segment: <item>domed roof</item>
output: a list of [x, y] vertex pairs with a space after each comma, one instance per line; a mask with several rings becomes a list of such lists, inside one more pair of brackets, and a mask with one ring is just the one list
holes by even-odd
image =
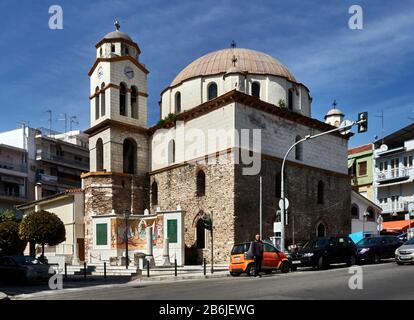
[[234, 55], [237, 59], [236, 67], [242, 71], [253, 74], [266, 74], [284, 77], [293, 82], [297, 82], [292, 73], [282, 64], [276, 59], [265, 53], [249, 49], [239, 48], [228, 48], [209, 53], [199, 58], [191, 63], [180, 72], [172, 82], [170, 86], [175, 86], [188, 79], [200, 76], [204, 76], [225, 73], [233, 67], [232, 59]]
[[113, 39], [120, 38], [133, 42], [133, 40], [125, 33], [121, 32], [118, 30], [107, 33], [103, 38], [104, 39]]
[[340, 116], [344, 116], [344, 114], [340, 109], [336, 108], [331, 108], [333, 109], [329, 110], [325, 116], [325, 118], [331, 116], [336, 116], [336, 115]]

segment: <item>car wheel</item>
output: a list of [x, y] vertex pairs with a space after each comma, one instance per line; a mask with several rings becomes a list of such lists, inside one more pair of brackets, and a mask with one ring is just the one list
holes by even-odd
[[376, 264], [380, 263], [380, 256], [379, 258], [378, 254], [374, 254], [373, 259], [372, 257], [372, 261], [375, 265]]
[[316, 266], [318, 270], [321, 270], [326, 269], [327, 265], [326, 260], [322, 255], [321, 257], [319, 257], [317, 266]]
[[291, 272], [293, 272], [297, 271], [297, 267], [295, 266], [291, 266], [290, 268]]
[[403, 265], [403, 263], [399, 261], [396, 261], [397, 265]]
[[253, 263], [252, 265], [252, 263], [248, 265], [245, 272], [246, 272], [246, 275], [249, 276], [249, 277], [254, 275]]
[[354, 266], [356, 263], [356, 257], [354, 255], [350, 256], [350, 257], [347, 264], [349, 266], [347, 267]]
[[285, 261], [283, 261], [280, 267], [281, 272], [284, 273], [288, 273], [290, 268], [289, 269], [289, 264]]
[[240, 276], [240, 273], [238, 272], [230, 272], [231, 276], [236, 277]]

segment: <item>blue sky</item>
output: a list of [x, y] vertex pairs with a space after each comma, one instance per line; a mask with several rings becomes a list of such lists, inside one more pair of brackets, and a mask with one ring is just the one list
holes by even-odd
[[[239, 47], [250, 48], [265, 52], [275, 57], [288, 67], [298, 80], [309, 87], [313, 101], [313, 117], [321, 119], [331, 106], [332, 100], [336, 98], [339, 107], [346, 113], [346, 118], [354, 119], [359, 111], [368, 111], [370, 115], [369, 132], [352, 137], [350, 146], [368, 143], [381, 134], [380, 118], [374, 117], [384, 110], [386, 134], [411, 123], [414, 116], [414, 1], [395, 2], [374, 0], [286, 1], [227, 1], [223, 0], [193, 1], [162, 1], [158, 0], [144, 1], [14, 1], [6, 0], [0, 2], [0, 16], [2, 23], [0, 34], [0, 131], [16, 128], [19, 121], [29, 121], [32, 127], [47, 126], [47, 109], [53, 110], [53, 128], [63, 131], [65, 122], [56, 120], [65, 113], [77, 117], [80, 123], [75, 128], [86, 129], [89, 123], [89, 81], [87, 73], [94, 61], [95, 53], [94, 45], [108, 32], [114, 29], [113, 22], [116, 17], [121, 23], [121, 30], [129, 34], [139, 45], [142, 51], [141, 60], [150, 71], [148, 82], [149, 125], [155, 124], [159, 116], [158, 102], [160, 93], [182, 68], [203, 54], [227, 47], [234, 38]], [[348, 8], [353, 4], [360, 4], [364, 10], [364, 30], [350, 30], [348, 26]], [[48, 26], [49, 16], [48, 9], [53, 3], [63, 7], [63, 30], [50, 30]]]

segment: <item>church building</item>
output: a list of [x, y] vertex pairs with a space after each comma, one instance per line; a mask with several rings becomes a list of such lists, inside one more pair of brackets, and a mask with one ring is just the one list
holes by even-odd
[[[233, 243], [252, 240], [260, 229], [260, 208], [262, 208], [263, 238], [274, 237], [273, 224], [278, 218], [278, 203], [280, 199], [281, 167], [283, 156], [291, 145], [305, 136], [331, 130], [333, 125], [312, 118], [312, 98], [306, 85], [298, 81], [288, 69], [276, 59], [265, 53], [249, 49], [231, 47], [209, 53], [195, 60], [182, 70], [161, 93], [159, 123], [151, 127], [147, 126], [147, 96], [147, 82], [149, 71], [140, 58], [141, 50], [131, 37], [120, 31], [117, 23], [116, 30], [105, 35], [96, 45], [96, 58], [90, 70], [90, 128], [85, 132], [89, 134], [90, 170], [82, 175], [85, 204], [85, 258], [90, 264], [125, 256], [124, 234], [127, 229], [129, 254], [145, 251], [149, 227], [156, 261], [160, 259], [165, 237], [169, 240], [170, 251], [181, 264], [200, 263], [204, 257], [210, 259], [210, 233], [204, 229], [202, 218], [207, 214], [213, 217], [214, 262], [227, 263]], [[298, 145], [288, 158], [285, 171], [285, 189], [289, 204], [285, 236], [286, 245], [301, 243], [312, 237], [336, 234], [349, 234], [351, 230], [350, 202], [351, 190], [347, 164], [348, 136], [334, 133]], [[129, 221], [125, 230], [125, 216]]]

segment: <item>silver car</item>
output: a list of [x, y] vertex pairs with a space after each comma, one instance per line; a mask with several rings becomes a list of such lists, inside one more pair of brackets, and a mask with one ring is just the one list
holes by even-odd
[[413, 263], [414, 261], [414, 238], [412, 238], [406, 242], [400, 247], [395, 251], [395, 258], [397, 265], [401, 265], [405, 263]]

